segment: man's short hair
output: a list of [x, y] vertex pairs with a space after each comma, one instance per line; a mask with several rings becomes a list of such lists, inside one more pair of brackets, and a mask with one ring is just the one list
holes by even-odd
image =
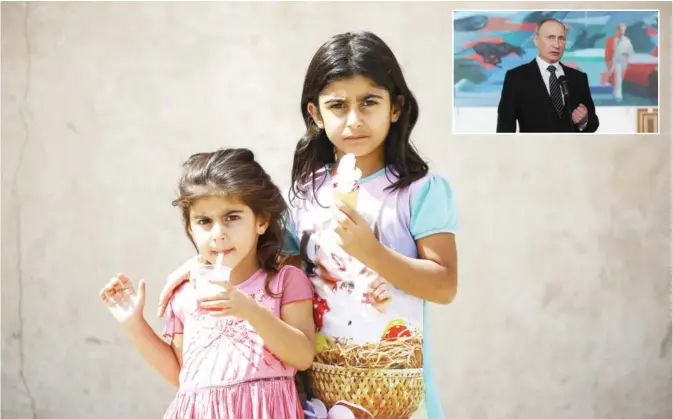
[[564, 30], [568, 30], [567, 29], [564, 23], [557, 19], [553, 18], [545, 18], [545, 19], [538, 23], [536, 31], [538, 34], [542, 26], [546, 23], [550, 22], [554, 22], [558, 23], [563, 26]]

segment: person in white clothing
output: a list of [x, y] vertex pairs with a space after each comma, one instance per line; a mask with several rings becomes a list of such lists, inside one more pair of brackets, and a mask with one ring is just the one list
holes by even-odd
[[617, 25], [616, 34], [612, 41], [613, 43], [614, 51], [610, 65], [610, 71], [614, 77], [613, 90], [613, 96], [617, 102], [621, 102], [623, 98], [622, 84], [630, 58], [634, 52], [632, 44], [629, 38], [625, 36], [626, 25], [622, 23]]

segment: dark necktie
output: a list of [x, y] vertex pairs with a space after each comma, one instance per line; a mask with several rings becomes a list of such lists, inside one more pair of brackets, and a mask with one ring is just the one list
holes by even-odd
[[562, 94], [559, 82], [555, 73], [557, 68], [551, 65], [546, 68], [550, 73], [549, 79], [550, 93], [551, 98], [554, 106], [560, 119], [562, 117], [563, 109], [563, 103]]

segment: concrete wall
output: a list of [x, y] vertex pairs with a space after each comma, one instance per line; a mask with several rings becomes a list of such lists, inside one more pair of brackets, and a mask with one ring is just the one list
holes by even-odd
[[[143, 419], [160, 417], [174, 392], [142, 363], [96, 296], [100, 286], [119, 271], [148, 279], [149, 305], [145, 313], [157, 329], [163, 324], [154, 316], [155, 301], [167, 274], [192, 253], [172, 205], [180, 164], [189, 154], [225, 146], [251, 146], [280, 185], [288, 185], [293, 146], [302, 132], [299, 102], [303, 74], [315, 49], [332, 34], [353, 29], [370, 29], [384, 38], [396, 52], [422, 108], [414, 139], [435, 170], [447, 176], [454, 185], [462, 218], [459, 297], [450, 307], [432, 307], [434, 353], [443, 405], [450, 418], [600, 418], [671, 418], [670, 213], [670, 119], [664, 118], [659, 136], [504, 137], [451, 135], [451, 8], [471, 8], [475, 3], [69, 3], [2, 3], [2, 418], [76, 419], [107, 418]], [[671, 30], [661, 33], [662, 67], [661, 114], [671, 115]], [[638, 3], [641, 8], [662, 8], [660, 27], [671, 28], [671, 3]], [[582, 2], [583, 7], [620, 8], [630, 4]], [[531, 8], [574, 7], [569, 3], [526, 3]], [[484, 8], [506, 7], [501, 3], [483, 4]]]

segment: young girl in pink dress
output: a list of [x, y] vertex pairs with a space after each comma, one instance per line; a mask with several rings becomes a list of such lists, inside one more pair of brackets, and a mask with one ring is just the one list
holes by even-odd
[[199, 264], [214, 264], [218, 258], [231, 270], [229, 281], [220, 281], [220, 291], [197, 296], [194, 281], [183, 283], [171, 298], [166, 314], [164, 336], [170, 338], [170, 344], [165, 343], [144, 320], [145, 282], [141, 279], [137, 291], [125, 275], [119, 274], [101, 290], [100, 296], [145, 360], [160, 374], [180, 389], [163, 418], [168, 419], [293, 419], [304, 418], [294, 382], [295, 372], [311, 367], [315, 349], [311, 283], [303, 272], [291, 266], [279, 267], [277, 262], [283, 239], [281, 216], [287, 208], [282, 194], [247, 149], [229, 149], [193, 155], [184, 164], [179, 187], [180, 195], [173, 204], [181, 208], [186, 232], [199, 254]]

